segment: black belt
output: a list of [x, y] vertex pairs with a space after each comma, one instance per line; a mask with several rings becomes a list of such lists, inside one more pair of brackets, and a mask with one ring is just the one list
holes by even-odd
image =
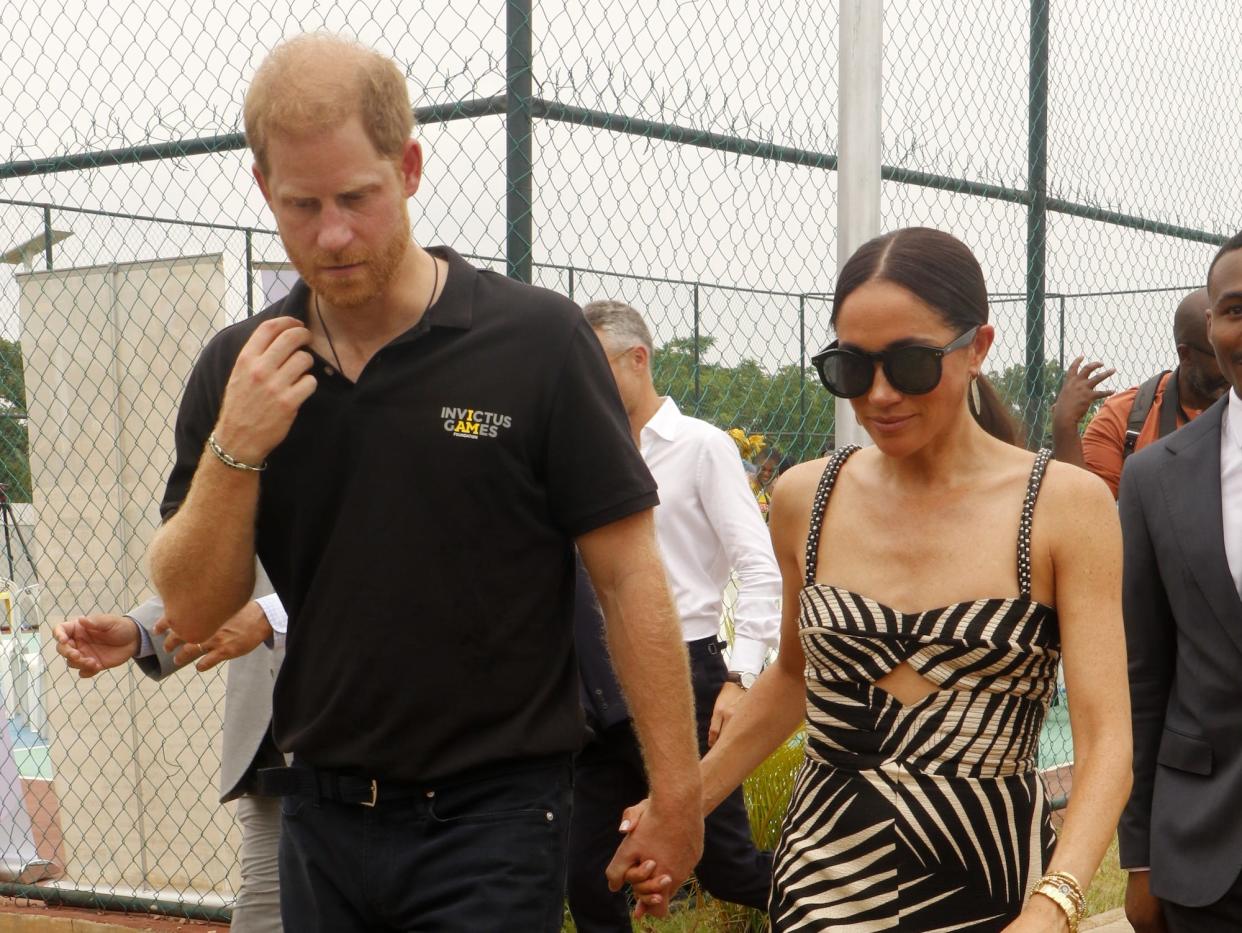
[[373, 808], [382, 798], [384, 802], [432, 794], [425, 786], [360, 777], [295, 765], [290, 767], [263, 768], [256, 773], [259, 796], [277, 797], [294, 796], [317, 800], [327, 800]]
[[714, 636], [687, 642], [686, 646], [689, 656], [693, 659], [700, 659], [720, 654], [727, 647], [727, 643]]
[[291, 767], [259, 768], [256, 779], [258, 795], [269, 797], [297, 796], [314, 800], [324, 800], [373, 807], [378, 803], [421, 797], [434, 798], [436, 787], [448, 787], [482, 779], [489, 779], [520, 771], [557, 767], [570, 768], [571, 757], [567, 752], [549, 755], [502, 761], [465, 770], [428, 783], [415, 783], [370, 778], [317, 768], [295, 761]]

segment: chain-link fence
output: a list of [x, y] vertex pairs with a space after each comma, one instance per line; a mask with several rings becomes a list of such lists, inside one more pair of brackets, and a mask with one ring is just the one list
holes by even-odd
[[[191, 363], [210, 332], [255, 310], [288, 284], [287, 261], [253, 181], [240, 134], [240, 104], [249, 75], [268, 48], [298, 30], [343, 31], [394, 57], [406, 71], [429, 161], [413, 207], [415, 236], [586, 301], [621, 297], [647, 312], [658, 340], [657, 378], [685, 409], [725, 427], [761, 434], [792, 461], [815, 456], [834, 439], [834, 410], [807, 363], [830, 336], [827, 319], [837, 266], [838, 4], [797, 0], [585, 3], [311, 0], [114, 2], [98, 8], [51, 0], [0, 6], [0, 227], [11, 272], [0, 277], [0, 470], [14, 507], [2, 509], [9, 581], [1, 674], [9, 726], [0, 753], [0, 835], [8, 877], [25, 882], [46, 874], [67, 893], [219, 916], [235, 894], [238, 834], [230, 811], [214, 803], [224, 675], [186, 672], [161, 686], [128, 665], [86, 682], [69, 675], [48, 643], [52, 623], [83, 611], [126, 611], [150, 594], [143, 558], [171, 457], [171, 421]], [[924, 224], [952, 231], [974, 248], [988, 276], [998, 337], [990, 372], [1037, 442], [1047, 436], [1047, 411], [1067, 361], [1082, 352], [1117, 366], [1116, 388], [1172, 365], [1171, 313], [1182, 294], [1201, 283], [1215, 244], [1233, 230], [1238, 178], [1222, 136], [1239, 106], [1227, 70], [1232, 1], [1056, 3], [1045, 0], [887, 0], [884, 5], [881, 226]], [[1043, 739], [1041, 765], [1072, 762], [1064, 704], [1056, 706]]]

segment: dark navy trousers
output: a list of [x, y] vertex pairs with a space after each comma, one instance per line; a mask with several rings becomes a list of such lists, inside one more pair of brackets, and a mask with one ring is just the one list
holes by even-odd
[[[578, 933], [631, 933], [627, 894], [609, 892], [604, 872], [622, 838], [617, 829], [624, 809], [647, 796], [645, 772], [638, 741], [628, 720], [603, 730], [580, 753], [574, 766], [574, 819], [570, 830], [569, 905]], [[756, 849], [741, 788], [737, 789], [706, 819], [703, 857], [694, 872], [701, 887], [714, 897], [766, 911], [771, 883], [773, 853]], [[690, 643], [690, 663], [700, 755], [708, 751], [707, 738], [715, 702], [725, 682], [728, 671], [714, 639], [711, 644]]]
[[572, 774], [568, 755], [560, 764], [519, 765], [472, 779], [437, 784], [385, 801], [382, 783], [375, 807], [303, 796], [283, 798], [280, 850], [281, 907], [284, 929], [301, 933], [478, 933], [484, 931], [559, 933], [562, 925]]

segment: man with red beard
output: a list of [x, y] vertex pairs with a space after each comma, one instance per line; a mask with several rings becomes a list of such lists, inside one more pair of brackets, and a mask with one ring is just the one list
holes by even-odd
[[265, 771], [259, 788], [284, 797], [280, 861], [283, 922], [290, 931], [557, 931], [561, 924], [572, 753], [583, 738], [571, 629], [576, 543], [605, 612], [613, 657], [638, 727], [653, 791], [652, 810], [622, 847], [622, 862], [660, 866], [675, 887], [689, 874], [703, 847], [700, 792], [686, 655], [653, 536], [655, 485], [635, 446], [604, 354], [577, 306], [562, 297], [474, 268], [449, 248], [413, 244], [405, 201], [420, 188], [422, 162], [403, 76], [390, 60], [339, 37], [316, 35], [289, 40], [262, 62], [246, 97], [244, 117], [256, 178], [301, 280], [285, 299], [213, 338], [194, 367], [177, 419], [176, 454], [150, 556], [152, 575], [178, 637], [201, 643], [249, 597], [257, 552], [289, 614], [286, 660], [274, 692], [273, 736], [294, 767]]

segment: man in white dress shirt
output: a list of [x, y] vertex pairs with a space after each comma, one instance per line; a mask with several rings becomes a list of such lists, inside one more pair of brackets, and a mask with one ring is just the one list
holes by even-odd
[[1208, 337], [1231, 390], [1190, 424], [1129, 458], [1121, 479], [1119, 502], [1124, 536], [1124, 603], [1134, 735], [1134, 787], [1119, 827], [1120, 865], [1130, 871], [1125, 912], [1138, 933], [1242, 931], [1242, 663], [1242, 395], [1242, 233], [1224, 243], [1208, 271]]
[[[655, 509], [656, 533], [690, 657], [700, 752], [705, 753], [727, 722], [732, 707], [756, 678], [779, 637], [781, 579], [768, 534], [734, 442], [721, 429], [681, 413], [672, 399], [657, 395], [650, 370], [654, 344], [639, 312], [618, 301], [597, 301], [583, 310], [606, 352], [641, 453], [658, 484], [661, 503]], [[603, 871], [619, 841], [617, 828], [623, 809], [647, 796], [641, 758], [629, 720], [611, 704], [606, 722], [599, 722], [588, 702], [588, 715], [595, 734], [576, 762], [573, 818], [570, 831], [569, 904], [579, 933], [631, 930], [625, 896], [608, 890]], [[766, 910], [773, 857], [755, 846], [741, 789], [706, 818], [704, 854], [694, 872], [701, 886], [714, 897]], [[577, 620], [578, 652], [588, 701], [608, 685], [593, 683], [604, 649], [599, 620], [594, 621], [595, 638], [589, 637], [592, 621]], [[738, 578], [733, 613], [734, 639], [727, 664], [719, 636], [724, 592], [733, 572]]]

